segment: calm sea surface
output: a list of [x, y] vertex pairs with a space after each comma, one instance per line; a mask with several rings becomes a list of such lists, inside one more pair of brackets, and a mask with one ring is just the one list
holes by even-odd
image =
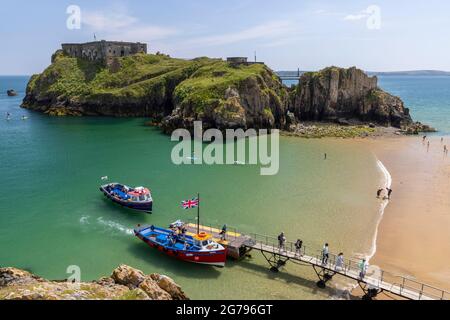
[[[311, 269], [290, 264], [279, 274], [268, 273], [268, 265], [258, 252], [252, 253], [252, 258], [241, 262], [230, 262], [224, 270], [179, 262], [152, 250], [133, 236], [132, 227], [145, 223], [165, 226], [178, 219], [195, 219], [196, 211], [183, 211], [179, 201], [193, 197], [199, 191], [202, 196], [202, 220], [213, 224], [234, 226], [246, 232], [276, 235], [283, 230], [291, 241], [301, 237], [310, 249], [319, 249], [327, 240], [334, 251], [343, 250], [348, 257], [369, 253], [379, 214], [379, 204], [373, 195], [382, 178], [374, 156], [367, 151], [336, 140], [309, 141], [292, 138], [281, 138], [279, 175], [269, 177], [260, 176], [258, 166], [174, 166], [170, 157], [174, 143], [156, 129], [143, 126], [145, 119], [75, 118], [54, 118], [20, 109], [28, 77], [0, 77], [0, 266], [13, 266], [26, 269], [50, 279], [67, 278], [66, 269], [71, 265], [81, 266], [82, 280], [88, 281], [110, 273], [119, 264], [125, 263], [149, 273], [158, 272], [174, 278], [193, 299], [306, 299], [327, 298], [335, 291], [318, 291], [315, 286], [316, 279]], [[448, 109], [450, 78], [422, 78], [418, 79], [384, 78], [381, 82], [382, 86], [405, 99], [417, 118], [449, 132]], [[98, 190], [102, 176], [131, 185], [145, 185], [152, 189], [155, 200], [153, 216], [123, 210], [106, 201]], [[19, 92], [19, 97], [7, 97], [6, 90], [12, 88]], [[13, 115], [10, 121], [5, 120], [6, 111]], [[322, 161], [325, 151], [329, 161]], [[29, 120], [20, 120], [25, 114]]]

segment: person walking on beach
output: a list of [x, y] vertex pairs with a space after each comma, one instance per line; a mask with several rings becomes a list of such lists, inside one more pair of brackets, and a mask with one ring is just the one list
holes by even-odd
[[325, 153], [324, 156], [324, 160], [327, 160], [327, 153]]
[[301, 250], [303, 245], [303, 241], [299, 239], [298, 239], [296, 243], [295, 242], [296, 256], [297, 254], [300, 258], [302, 255]]
[[447, 145], [444, 145], [444, 155], [448, 155], [448, 150]]
[[381, 196], [383, 191], [385, 190], [383, 189], [379, 189], [377, 192], [377, 197], [379, 200]]
[[330, 244], [326, 243], [322, 250], [322, 265], [326, 265], [328, 264], [329, 254], [329, 245]]
[[362, 281], [365, 277], [367, 273], [368, 268], [368, 264], [365, 258], [360, 262], [359, 267], [360, 272], [359, 276]]
[[285, 246], [286, 238], [284, 232], [282, 232], [278, 237], [279, 247], [280, 251], [285, 251]]
[[387, 188], [388, 195], [387, 198], [389, 200], [391, 200], [391, 195], [392, 197], [393, 190], [389, 188]]
[[427, 152], [429, 152], [430, 146], [430, 141], [428, 141], [427, 146]]
[[340, 271], [344, 269], [344, 254], [342, 253], [340, 253], [336, 259], [335, 270], [336, 271]]

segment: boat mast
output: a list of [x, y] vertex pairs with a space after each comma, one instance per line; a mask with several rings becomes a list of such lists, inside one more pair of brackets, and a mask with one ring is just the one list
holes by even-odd
[[198, 202], [198, 206], [197, 207], [198, 211], [197, 222], [197, 234], [200, 234], [200, 195], [198, 192], [198, 199], [197, 197]]

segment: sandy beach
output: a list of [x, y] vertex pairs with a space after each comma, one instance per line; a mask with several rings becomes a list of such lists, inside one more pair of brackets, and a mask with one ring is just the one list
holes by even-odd
[[[376, 255], [371, 259], [371, 264], [394, 273], [398, 273], [439, 288], [450, 291], [450, 165], [450, 156], [444, 156], [444, 145], [450, 146], [450, 138], [446, 137], [443, 144], [440, 137], [429, 138], [430, 146], [423, 142], [421, 137], [399, 137], [398, 138], [370, 139], [356, 142], [362, 144], [370, 149], [389, 171], [393, 180], [392, 187], [393, 191], [392, 198], [386, 209], [378, 230]], [[395, 298], [381, 294], [380, 299]]]

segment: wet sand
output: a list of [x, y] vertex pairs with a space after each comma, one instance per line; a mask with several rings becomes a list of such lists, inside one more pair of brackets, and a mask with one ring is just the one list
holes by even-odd
[[[427, 142], [423, 143], [421, 137], [398, 137], [400, 138], [368, 139], [356, 142], [362, 144], [371, 150], [390, 172], [393, 180], [393, 192], [391, 201], [386, 209], [378, 230], [376, 254], [371, 261], [371, 265], [376, 265], [384, 270], [408, 276], [421, 282], [450, 291], [450, 155], [445, 156], [443, 151], [444, 145], [450, 146], [450, 137], [446, 137], [442, 145], [439, 137], [433, 137], [429, 139], [430, 147], [428, 151]], [[382, 295], [381, 299], [389, 297]]]

